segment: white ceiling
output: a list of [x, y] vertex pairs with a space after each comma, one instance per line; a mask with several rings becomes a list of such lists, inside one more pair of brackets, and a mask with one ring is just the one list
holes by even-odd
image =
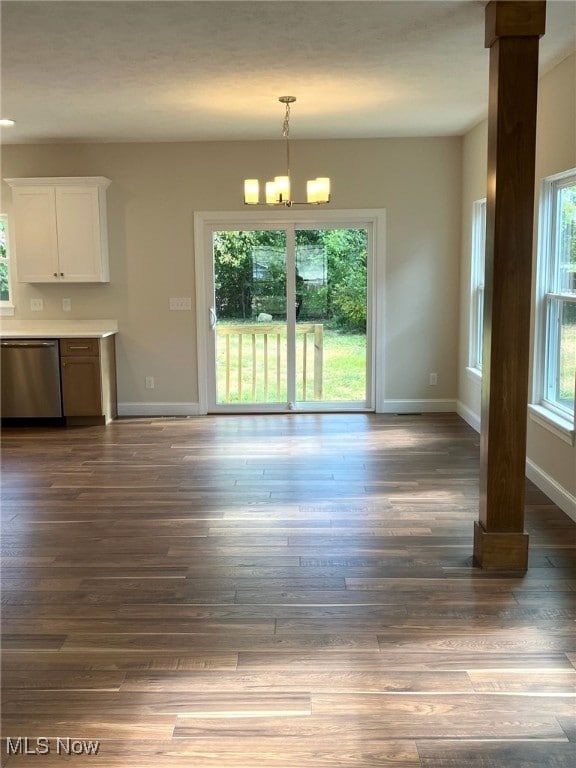
[[[17, 120], [16, 127], [2, 130], [2, 142], [169, 141], [279, 139], [284, 108], [276, 100], [281, 95], [297, 95], [291, 118], [291, 138], [356, 138], [461, 134], [485, 116], [487, 110], [488, 52], [484, 47], [484, 0], [303, 1], [179, 0], [37, 1], [2, 0], [2, 115]], [[541, 69], [548, 70], [576, 48], [576, 1], [548, 0], [547, 33], [541, 43]]]

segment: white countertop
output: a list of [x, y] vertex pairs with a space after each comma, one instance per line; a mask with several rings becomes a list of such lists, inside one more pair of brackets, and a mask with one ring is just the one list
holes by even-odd
[[5, 318], [0, 329], [0, 338], [9, 339], [42, 338], [103, 338], [118, 333], [118, 321], [112, 320], [44, 320], [9, 321]]

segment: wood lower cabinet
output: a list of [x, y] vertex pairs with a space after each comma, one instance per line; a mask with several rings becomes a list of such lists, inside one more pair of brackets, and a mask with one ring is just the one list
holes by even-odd
[[117, 417], [116, 373], [115, 356], [115, 337], [111, 335], [103, 338], [67, 339], [60, 339], [61, 378], [62, 384], [63, 412], [69, 425], [104, 424]]

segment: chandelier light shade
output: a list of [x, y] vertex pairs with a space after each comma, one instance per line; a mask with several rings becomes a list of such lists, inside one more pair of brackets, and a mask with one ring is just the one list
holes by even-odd
[[317, 177], [316, 179], [307, 181], [307, 199], [309, 203], [326, 203], [330, 201], [330, 178], [326, 177]]
[[[291, 196], [289, 127], [290, 111], [290, 105], [296, 101], [296, 97], [290, 96], [281, 96], [278, 100], [285, 105], [285, 114], [283, 122], [282, 131], [286, 147], [286, 175], [277, 176], [272, 180], [265, 183], [265, 205], [279, 205], [287, 207], [300, 204], [325, 204], [330, 202], [330, 192], [331, 186], [329, 177], [319, 177], [307, 181], [307, 201], [300, 203], [293, 200]], [[244, 179], [244, 203], [248, 205], [260, 205], [260, 183], [258, 179]]]
[[259, 200], [259, 183], [258, 179], [246, 179], [244, 182], [244, 200], [246, 204], [258, 204]]

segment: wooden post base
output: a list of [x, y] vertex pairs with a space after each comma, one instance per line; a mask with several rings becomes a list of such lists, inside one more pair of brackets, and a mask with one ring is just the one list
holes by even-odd
[[474, 527], [474, 563], [485, 570], [526, 571], [528, 567], [528, 545], [529, 537], [527, 533], [513, 532], [498, 532], [490, 533], [486, 531], [477, 520]]

